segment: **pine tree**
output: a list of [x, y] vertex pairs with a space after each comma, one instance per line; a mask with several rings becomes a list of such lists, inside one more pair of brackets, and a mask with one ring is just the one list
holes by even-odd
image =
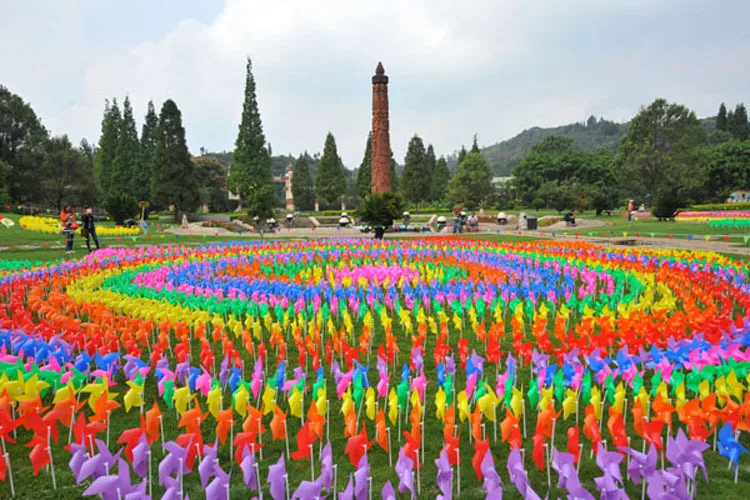
[[409, 143], [405, 159], [404, 168], [402, 176], [402, 190], [405, 201], [418, 204], [428, 199], [429, 195], [431, 179], [430, 177], [431, 173], [427, 169], [427, 159], [423, 141], [415, 134]]
[[397, 168], [397, 163], [393, 157], [393, 153], [391, 150], [391, 192], [396, 193], [400, 191], [401, 180], [398, 173]]
[[150, 188], [152, 184], [154, 172], [154, 161], [156, 145], [156, 136], [158, 124], [158, 118], [156, 114], [153, 102], [149, 100], [148, 108], [141, 134], [140, 145], [137, 166], [134, 176], [136, 183], [133, 194], [134, 198], [138, 201], [148, 201], [151, 197]]
[[371, 194], [371, 162], [372, 140], [371, 131], [368, 135], [364, 156], [357, 173], [356, 184], [356, 188], [357, 196], [363, 199]]
[[296, 210], [313, 210], [315, 201], [315, 195], [312, 177], [309, 168], [306, 156], [301, 154], [298, 159], [294, 162], [292, 177], [292, 192]]
[[461, 202], [465, 203], [467, 207], [473, 209], [490, 200], [492, 196], [493, 190], [491, 182], [492, 177], [491, 170], [488, 163], [480, 153], [469, 153], [464, 161], [458, 165], [454, 176], [449, 183], [448, 196], [452, 202]]
[[116, 181], [114, 177], [114, 162], [118, 145], [121, 123], [122, 120], [116, 98], [113, 98], [111, 106], [109, 101], [105, 100], [105, 109], [102, 124], [102, 131], [99, 143], [99, 147], [96, 158], [95, 171], [99, 177], [100, 183], [104, 193], [108, 193], [113, 185]]
[[181, 113], [174, 101], [168, 99], [163, 105], [160, 113], [156, 136], [154, 181], [152, 187], [152, 197], [155, 203], [163, 207], [174, 205], [175, 211], [175, 219], [179, 220], [181, 212], [195, 209], [199, 201], [199, 192], [195, 172], [195, 168], [190, 156], [185, 139], [185, 131], [182, 125]]
[[750, 138], [750, 133], [748, 129], [748, 115], [744, 104], [740, 103], [735, 108], [732, 121], [728, 123], [731, 134], [738, 140], [743, 141]]
[[445, 199], [447, 193], [447, 189], [450, 178], [450, 172], [445, 158], [441, 156], [437, 161], [432, 177], [430, 197], [432, 201], [440, 201]]
[[477, 136], [475, 133], [473, 137], [473, 142], [472, 147], [470, 152], [473, 153], [480, 153], [480, 149], [479, 149], [477, 140]]
[[123, 113], [115, 156], [113, 163], [113, 173], [112, 182], [109, 187], [109, 191], [104, 192], [106, 197], [114, 191], [120, 192], [124, 191], [136, 199], [135, 192], [137, 188], [137, 182], [135, 178], [136, 166], [139, 150], [139, 142], [138, 135], [131, 105], [127, 95], [123, 104]]
[[467, 155], [467, 151], [463, 145], [462, 145], [461, 149], [459, 152], [457, 160], [457, 165], [461, 164], [463, 162]]
[[727, 110], [725, 104], [722, 102], [719, 109], [716, 120], [716, 129], [722, 131], [728, 131], [727, 114]]
[[[274, 188], [270, 156], [266, 146], [256, 95], [256, 90], [251, 61], [248, 57], [246, 67], [246, 78], [242, 117], [232, 159], [228, 181], [228, 186], [231, 191], [239, 195], [243, 203], [249, 206], [256, 205], [252, 200], [253, 196], [260, 196], [265, 197], [270, 190]], [[265, 207], [266, 203], [259, 202], [259, 206]]]
[[329, 131], [325, 141], [324, 151], [319, 164], [315, 181], [315, 186], [318, 197], [329, 205], [335, 204], [346, 191], [346, 181], [341, 160], [337, 153], [337, 149], [334, 137]]

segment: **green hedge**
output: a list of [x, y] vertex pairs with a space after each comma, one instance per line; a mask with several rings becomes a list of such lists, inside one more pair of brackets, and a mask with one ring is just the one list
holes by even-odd
[[706, 204], [694, 205], [690, 206], [689, 210], [700, 211], [729, 211], [750, 210], [750, 202], [746, 203], [736, 203]]

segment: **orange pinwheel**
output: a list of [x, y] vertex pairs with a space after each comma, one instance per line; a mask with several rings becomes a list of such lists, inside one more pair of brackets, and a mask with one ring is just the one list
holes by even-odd
[[270, 427], [272, 432], [272, 436], [273, 440], [282, 439], [286, 439], [286, 428], [287, 414], [280, 409], [278, 405], [274, 405], [274, 415], [270, 423]]
[[357, 434], [356, 428], [357, 424], [356, 419], [356, 414], [352, 405], [347, 413], [344, 418], [345, 425], [344, 432], [345, 437], [352, 437]]
[[389, 448], [389, 443], [387, 433], [386, 422], [383, 408], [380, 408], [377, 415], [376, 419], [377, 439], [378, 444], [383, 450], [387, 452]]
[[325, 418], [319, 413], [316, 402], [312, 401], [309, 408], [307, 415], [307, 420], [310, 424], [310, 428], [312, 432], [316, 435], [318, 439], [323, 439], [323, 426], [326, 421]]
[[259, 434], [264, 434], [267, 430], [262, 422], [262, 412], [258, 410], [252, 406], [247, 406], [248, 414], [245, 420], [244, 420], [242, 428], [244, 432], [254, 433], [255, 435]]
[[658, 393], [652, 404], [652, 409], [655, 415], [655, 419], [658, 419], [671, 428], [672, 422], [672, 415], [676, 409], [673, 406], [663, 399], [661, 393]]
[[483, 475], [481, 469], [481, 465], [486, 453], [490, 452], [489, 451], [489, 440], [484, 441], [478, 440], [475, 444], [475, 451], [474, 455], [472, 459], [472, 464], [478, 480], [481, 483], [483, 479]]
[[501, 423], [501, 440], [504, 442], [508, 442], [511, 448], [520, 448], [522, 443], [519, 425], [519, 420], [514, 416], [512, 412], [506, 412], [506, 417]]
[[[315, 437], [310, 429], [309, 422], [306, 421], [297, 434], [296, 438], [298, 450], [291, 453], [292, 460], [298, 460], [312, 457], [310, 445], [315, 442]], [[239, 463], [242, 460], [238, 460]]]
[[227, 409], [219, 412], [216, 419], [217, 422], [216, 433], [217, 436], [222, 445], [226, 442], [227, 436], [230, 430], [233, 425], [233, 421], [232, 408]]
[[452, 403], [448, 408], [445, 413], [444, 418], [444, 437], [446, 441], [454, 436], [455, 432], [455, 403]]
[[471, 425], [471, 430], [472, 436], [477, 443], [482, 440], [483, 436], [482, 435], [481, 423], [482, 419], [482, 414], [479, 408], [479, 405], [477, 405], [474, 412], [470, 415]]
[[237, 463], [241, 463], [243, 456], [244, 448], [247, 448], [250, 452], [255, 453], [264, 446], [256, 440], [257, 433], [249, 432], [239, 432], [235, 437], [233, 443], [235, 447], [235, 459]]
[[459, 454], [459, 437], [450, 436], [445, 438], [446, 443], [444, 448], [446, 452], [449, 462], [452, 466], [458, 464], [460, 459]]
[[535, 433], [541, 433], [551, 440], [553, 432], [553, 423], [558, 417], [560, 413], [554, 411], [554, 405], [551, 403], [546, 406], [544, 410], [539, 413], [537, 421]]
[[149, 443], [153, 443], [155, 441], [159, 439], [160, 431], [160, 427], [161, 413], [159, 407], [155, 401], [151, 410], [146, 411], [146, 422], [145, 426]]
[[588, 405], [585, 410], [584, 425], [583, 429], [585, 437], [588, 437], [592, 444], [595, 454], [598, 448], [597, 444], [601, 441], [601, 434], [598, 422], [593, 405]]
[[185, 432], [190, 434], [201, 433], [200, 426], [205, 419], [208, 413], [204, 414], [201, 412], [200, 408], [197, 404], [193, 409], [183, 412], [178, 423], [178, 428], [185, 428]]
[[567, 443], [567, 452], [574, 456], [574, 461], [577, 463], [580, 459], [579, 435], [578, 426], [573, 426], [568, 428], [567, 435], [568, 438]]
[[532, 458], [535, 464], [536, 464], [540, 471], [544, 471], [546, 467], [546, 451], [545, 447], [546, 441], [545, 435], [537, 431], [532, 438], [533, 443]]
[[612, 438], [612, 442], [615, 447], [628, 446], [628, 441], [627, 436], [622, 415], [614, 408], [610, 407], [609, 412], [610, 416], [607, 422], [608, 429]]
[[631, 413], [633, 417], [633, 427], [637, 434], [642, 437], [644, 433], [644, 424], [646, 420], [645, 418], [641, 401], [639, 398], [635, 398], [632, 408]]
[[359, 434], [349, 438], [344, 453], [348, 455], [352, 464], [356, 467], [359, 463], [362, 457], [372, 445], [372, 441], [369, 441], [367, 434], [366, 427], [362, 424], [362, 429]]
[[662, 438], [661, 436], [662, 430], [665, 424], [662, 420], [657, 420], [653, 421], [644, 423], [644, 434], [643, 438], [647, 443], [652, 444], [656, 447], [657, 451], [662, 451]]
[[97, 421], [106, 422], [113, 411], [121, 406], [119, 403], [109, 398], [108, 394], [106, 392], [102, 392], [95, 402], [95, 414], [91, 417], [91, 421]]

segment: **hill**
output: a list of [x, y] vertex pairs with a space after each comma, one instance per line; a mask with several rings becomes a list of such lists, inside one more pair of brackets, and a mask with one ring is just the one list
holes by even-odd
[[[618, 123], [604, 119], [598, 119], [592, 116], [584, 123], [573, 123], [556, 127], [535, 127], [523, 131], [513, 138], [480, 148], [482, 154], [493, 168], [494, 174], [498, 176], [508, 176], [516, 164], [530, 151], [532, 147], [546, 137], [552, 135], [557, 135], [573, 139], [574, 147], [584, 150], [593, 150], [604, 148], [616, 151], [622, 139], [628, 133], [630, 122]], [[715, 129], [715, 117], [701, 119], [702, 125], [709, 134]], [[457, 154], [448, 156], [449, 168], [454, 169], [457, 161]]]

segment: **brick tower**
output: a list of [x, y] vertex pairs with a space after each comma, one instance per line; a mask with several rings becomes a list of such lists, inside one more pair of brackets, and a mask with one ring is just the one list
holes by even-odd
[[382, 193], [391, 192], [392, 185], [391, 172], [391, 152], [389, 135], [388, 77], [385, 75], [383, 66], [379, 61], [375, 74], [372, 78], [373, 92], [372, 104], [373, 114], [372, 129], [371, 186], [371, 193]]

